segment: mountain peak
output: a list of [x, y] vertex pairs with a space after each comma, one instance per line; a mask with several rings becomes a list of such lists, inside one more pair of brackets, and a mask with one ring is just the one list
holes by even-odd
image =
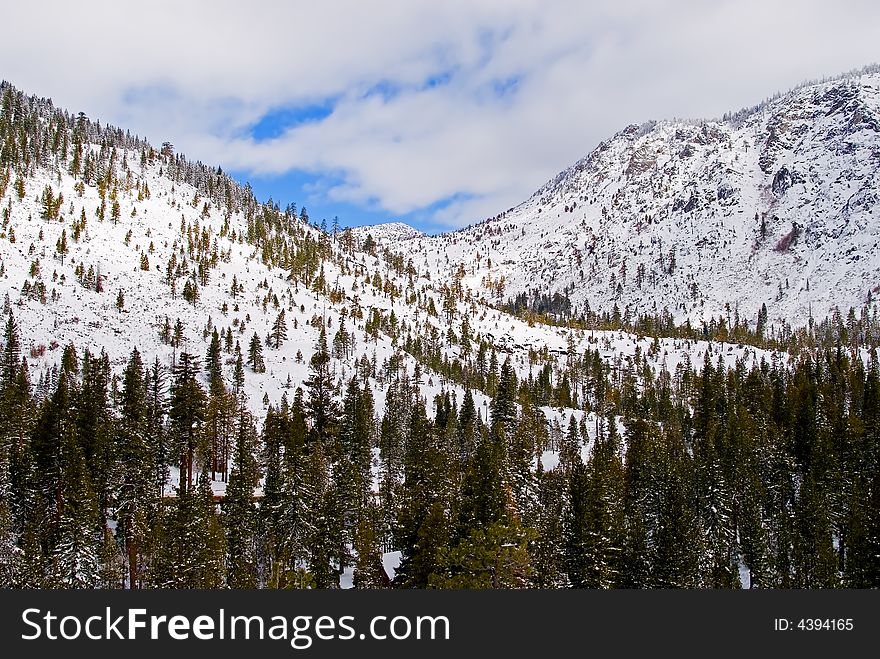
[[610, 310], [614, 306], [631, 314], [667, 312], [678, 321], [704, 321], [737, 314], [753, 320], [764, 305], [772, 319], [798, 326], [836, 311], [873, 303], [872, 291], [880, 282], [880, 212], [877, 190], [880, 185], [880, 67], [869, 67], [857, 73], [803, 85], [749, 109], [715, 120], [665, 120], [627, 126], [552, 179], [519, 206], [453, 235], [407, 242], [406, 251], [424, 254], [425, 263], [442, 263], [441, 278], [463, 265], [472, 274], [463, 281], [500, 303], [505, 297], [528, 292], [539, 283], [547, 291], [567, 294], [577, 309]]
[[352, 230], [355, 234], [366, 238], [367, 235], [371, 235], [375, 241], [381, 244], [385, 243], [410, 240], [425, 237], [424, 233], [403, 222], [396, 221], [359, 227]]

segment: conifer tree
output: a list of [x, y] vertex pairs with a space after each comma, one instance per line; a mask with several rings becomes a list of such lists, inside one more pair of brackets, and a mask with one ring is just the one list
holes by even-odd
[[507, 358], [501, 368], [497, 389], [490, 408], [491, 416], [491, 425], [494, 433], [498, 428], [503, 430], [505, 437], [512, 437], [515, 430], [517, 415], [516, 401], [517, 397], [517, 379], [509, 358]]
[[613, 448], [613, 439], [599, 436], [596, 441], [587, 464], [576, 462], [571, 473], [570, 484], [570, 502], [568, 533], [568, 574], [571, 584], [578, 587], [599, 588], [610, 588], [618, 583], [624, 544], [625, 526], [623, 467]]
[[340, 447], [343, 455], [357, 468], [359, 475], [363, 481], [369, 476], [371, 449], [375, 439], [374, 420], [374, 402], [369, 387], [360, 388], [357, 380], [354, 376], [348, 384], [344, 398], [340, 423]]
[[329, 442], [335, 438], [338, 432], [338, 405], [335, 399], [336, 391], [335, 383], [330, 370], [330, 357], [327, 345], [326, 334], [323, 327], [315, 347], [315, 352], [310, 360], [309, 376], [305, 383], [308, 394], [306, 409], [312, 424], [312, 433], [313, 439], [320, 442], [325, 446], [325, 451], [329, 446]]
[[0, 588], [12, 588], [18, 585], [19, 581], [22, 561], [21, 551], [17, 545], [17, 540], [12, 512], [10, 506], [9, 454], [7, 450], [1, 450], [0, 455]]
[[794, 586], [801, 588], [835, 588], [838, 584], [838, 560], [833, 545], [831, 522], [827, 504], [828, 500], [817, 481], [817, 477], [809, 472], [802, 482], [795, 510], [795, 539], [793, 551]]
[[169, 443], [168, 430], [165, 418], [167, 405], [166, 394], [166, 376], [164, 368], [156, 357], [146, 377], [147, 381], [146, 386], [147, 393], [146, 400], [146, 439], [151, 458], [150, 463], [155, 471], [153, 481], [156, 493], [160, 496], [165, 493], [165, 487], [168, 481], [168, 466], [171, 450]]
[[113, 425], [110, 396], [111, 370], [109, 359], [105, 352], [98, 356], [93, 356], [87, 349], [83, 355], [79, 388], [74, 392], [73, 401], [75, 411], [76, 435], [90, 474], [91, 484], [98, 501], [99, 513], [104, 520], [113, 504], [114, 491], [117, 487], [118, 475], [117, 464], [114, 456]]
[[173, 379], [168, 415], [170, 424], [169, 430], [170, 442], [174, 452], [178, 456], [180, 471], [180, 492], [186, 492], [192, 484], [197, 454], [204, 459], [206, 451], [203, 442], [203, 428], [205, 419], [206, 395], [197, 379], [200, 368], [198, 359], [186, 352], [181, 352], [178, 362], [172, 371]]
[[154, 484], [157, 467], [154, 462], [157, 457], [150, 447], [149, 434], [148, 380], [145, 375], [140, 353], [134, 348], [124, 372], [120, 411], [120, 417], [114, 453], [119, 466], [119, 479], [116, 503], [117, 532], [121, 539], [126, 556], [128, 588], [137, 588], [141, 586], [147, 558], [146, 553], [151, 531], [149, 520], [157, 515], [159, 502]]
[[258, 484], [260, 475], [255, 456], [256, 432], [250, 414], [242, 407], [239, 411], [232, 471], [226, 493], [223, 522], [226, 539], [227, 558], [226, 563], [227, 584], [231, 588], [253, 588], [257, 586], [257, 561], [256, 534], [257, 512], [254, 499], [254, 489]]
[[418, 402], [412, 409], [408, 439], [404, 460], [404, 477], [400, 505], [400, 512], [395, 531], [396, 543], [402, 552], [401, 562], [398, 572], [398, 578], [404, 587], [424, 587], [429, 586], [431, 575], [442, 570], [440, 559], [442, 550], [449, 544], [451, 522], [446, 511], [450, 508], [448, 483], [449, 477], [448, 454], [444, 455], [437, 431], [427, 417], [424, 405]]
[[768, 442], [762, 428], [766, 420], [754, 418], [744, 406], [738, 412], [738, 426], [742, 431], [739, 476], [739, 491], [736, 497], [739, 505], [738, 523], [739, 545], [743, 562], [749, 571], [748, 588], [761, 588], [772, 587], [774, 583], [769, 541], [767, 505], [768, 495], [762, 469], [763, 447]]
[[226, 481], [231, 438], [235, 415], [235, 401], [229, 396], [223, 379], [222, 358], [219, 335], [215, 326], [206, 357], [209, 384], [205, 420], [206, 444], [209, 454], [211, 477], [216, 478], [218, 471], [222, 476], [222, 480]]
[[100, 589], [118, 589], [124, 587], [127, 576], [123, 557], [120, 548], [112, 531], [105, 527], [102, 536], [103, 540], [98, 549], [98, 561], [97, 584]]
[[223, 531], [218, 520], [207, 474], [202, 472], [195, 487], [179, 490], [176, 498], [168, 508], [164, 516], [162, 539], [159, 552], [152, 570], [151, 578], [155, 586], [166, 588], [208, 589], [221, 587], [225, 580], [224, 561], [225, 552]]
[[28, 365], [21, 352], [17, 325], [10, 311], [5, 326], [2, 355], [0, 365], [0, 463], [5, 463], [6, 475], [6, 502], [15, 528], [23, 528], [26, 503], [28, 499], [29, 481], [32, 462], [31, 441], [30, 437], [35, 415], [35, 405], [31, 394]]
[[300, 519], [303, 529], [304, 547], [309, 558], [309, 568], [316, 588], [339, 588], [339, 571], [344, 558], [340, 553], [340, 545], [338, 541], [342, 531], [335, 486], [329, 479], [329, 467], [323, 443], [318, 440], [310, 445], [303, 481], [303, 493], [309, 493], [309, 500], [303, 498], [300, 502], [301, 515]]
[[354, 376], [349, 382], [346, 390], [339, 427], [338, 455], [333, 469], [333, 473], [339, 495], [339, 501], [343, 522], [345, 541], [352, 541], [360, 518], [369, 496], [371, 459], [372, 455], [371, 451], [374, 439], [373, 402], [372, 395], [367, 387], [362, 392]]
[[271, 588], [286, 587], [288, 569], [296, 560], [297, 539], [299, 512], [296, 501], [291, 495], [292, 485], [296, 478], [296, 470], [301, 463], [300, 456], [289, 456], [293, 462], [293, 468], [290, 473], [285, 468], [285, 441], [289, 426], [289, 420], [285, 412], [269, 406], [263, 426], [262, 441], [262, 463], [265, 475], [263, 486], [263, 496], [259, 509], [259, 566], [263, 581]]
[[65, 433], [61, 438], [59, 468], [61, 475], [57, 532], [52, 552], [51, 583], [57, 587], [68, 588], [92, 588], [99, 584], [99, 554], [103, 536], [99, 531], [99, 517], [95, 497], [89, 485], [90, 479], [82, 453], [73, 433]]
[[560, 468], [548, 471], [540, 471], [537, 475], [537, 507], [534, 524], [537, 535], [530, 548], [534, 573], [531, 584], [537, 588], [560, 588], [569, 586], [565, 563], [565, 521], [568, 513], [567, 479]]
[[56, 252], [60, 256], [62, 267], [64, 263], [64, 258], [68, 252], [68, 247], [66, 234], [66, 230], [63, 229], [58, 240], [56, 244]]
[[232, 382], [233, 384], [233, 392], [237, 400], [240, 399], [243, 394], [243, 389], [245, 377], [244, 374], [244, 364], [241, 351], [240, 344], [236, 341], [235, 352], [235, 363]]
[[378, 511], [372, 505], [362, 511], [354, 537], [355, 564], [353, 578], [354, 587], [360, 589], [376, 589], [384, 587], [388, 581], [382, 561], [382, 556], [375, 527], [375, 517]]
[[671, 429], [660, 431], [661, 452], [655, 464], [658, 478], [654, 512], [655, 526], [652, 530], [651, 541], [653, 548], [651, 564], [651, 583], [656, 588], [696, 588], [699, 584], [699, 558], [704, 548], [700, 534], [695, 499], [693, 465], [677, 432]]
[[262, 353], [262, 343], [256, 332], [253, 335], [249, 344], [248, 355], [249, 355], [248, 360], [252, 370], [256, 373], [260, 373], [265, 372], [265, 365]]
[[[61, 371], [54, 392], [42, 403], [32, 434], [30, 444], [32, 465], [29, 471], [31, 477], [26, 486], [34, 493], [34, 499], [28, 507], [26, 524], [41, 519], [42, 523], [34, 527], [40, 545], [51, 554], [58, 541], [60, 523], [64, 512], [65, 486], [90, 488], [90, 484], [79, 483], [74, 480], [65, 481], [65, 472], [68, 467], [79, 469], [83, 478], [88, 479], [88, 473], [84, 466], [81, 451], [77, 443], [75, 417], [70, 413], [73, 408], [71, 389], [72, 376], [66, 371]], [[79, 493], [82, 506], [87, 506], [83, 501], [86, 497], [86, 493]], [[79, 531], [82, 527], [76, 526], [68, 530]]]
[[461, 407], [459, 411], [458, 426], [458, 446], [459, 458], [463, 463], [469, 460], [473, 454], [477, 441], [477, 416], [473, 396], [469, 387], [465, 392]]
[[285, 318], [285, 310], [282, 308], [272, 326], [270, 336], [275, 349], [279, 349], [281, 345], [287, 338], [287, 326]]

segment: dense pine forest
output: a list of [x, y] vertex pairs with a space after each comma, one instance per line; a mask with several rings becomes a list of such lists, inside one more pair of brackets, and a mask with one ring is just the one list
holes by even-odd
[[[880, 374], [876, 360], [866, 365], [841, 349], [751, 368], [720, 369], [707, 357], [701, 369], [614, 385], [607, 366], [594, 362], [586, 379], [587, 404], [599, 412], [593, 434], [573, 417], [566, 428], [546, 421], [536, 404], [544, 394], [539, 380], [519, 381], [506, 361], [489, 374], [495, 383], [490, 417], [482, 420], [469, 393], [459, 402], [447, 394], [425, 402], [414, 385], [422, 374], [399, 371], [389, 380], [385, 413], [377, 419], [370, 388], [358, 374], [339, 392], [328, 369], [330, 354], [323, 333], [309, 364], [309, 379], [278, 407], [271, 406], [259, 431], [243, 399], [218, 368], [222, 348], [216, 332], [205, 357], [181, 352], [172, 364], [145, 364], [135, 349], [123, 373], [112, 372], [104, 355], [79, 354], [72, 345], [36, 391], [21, 360], [19, 332], [11, 311], [6, 314], [0, 385], [0, 578], [4, 587], [109, 588], [334, 588], [346, 567], [352, 567], [355, 587], [465, 588], [572, 587], [604, 588], [875, 587], [880, 583]], [[382, 553], [398, 550], [403, 558], [392, 584], [382, 568]], [[208, 480], [231, 463], [225, 496], [213, 496]], [[559, 465], [545, 471], [539, 457], [549, 448], [559, 453]], [[180, 470], [179, 487], [168, 487], [169, 468]]]

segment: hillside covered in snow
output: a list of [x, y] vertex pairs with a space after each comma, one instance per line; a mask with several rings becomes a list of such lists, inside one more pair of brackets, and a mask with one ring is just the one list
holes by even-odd
[[63, 108], [0, 84], [0, 519], [0, 587], [103, 588], [570, 588], [876, 587], [880, 581], [879, 325], [875, 310], [878, 73], [868, 73], [809, 86], [719, 122], [667, 122], [627, 128], [516, 208], [465, 230], [432, 238], [399, 223], [329, 233], [294, 205], [265, 204], [221, 170]]
[[525, 292], [558, 293], [569, 296], [574, 311], [609, 311], [615, 306], [631, 316], [669, 312], [677, 322], [739, 317], [753, 327], [764, 304], [769, 322], [805, 326], [809, 320], [874, 306], [880, 286], [880, 71], [874, 66], [855, 74], [804, 86], [755, 106], [714, 121], [653, 121], [624, 128], [538, 190], [527, 201], [488, 220], [453, 233], [414, 239], [404, 233], [396, 246], [436, 278], [449, 280], [458, 273], [462, 284], [498, 304]]

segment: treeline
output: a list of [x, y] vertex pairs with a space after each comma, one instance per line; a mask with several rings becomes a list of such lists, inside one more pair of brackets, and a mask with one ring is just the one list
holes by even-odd
[[[622, 393], [609, 377], [590, 394], [595, 413], [549, 423], [537, 404], [534, 381], [518, 380], [508, 360], [500, 365], [488, 415], [467, 391], [461, 400], [444, 391], [429, 406], [418, 391], [422, 374], [399, 367], [385, 375], [385, 414], [376, 415], [369, 364], [361, 364], [340, 392], [323, 331], [302, 387], [269, 409], [259, 433], [239, 387], [228, 388], [213, 339], [204, 360], [182, 351], [171, 364], [145, 364], [135, 349], [121, 375], [112, 372], [106, 355], [81, 354], [68, 345], [58, 367], [44, 376], [38, 393], [31, 385], [15, 322], [9, 314], [4, 333], [0, 389], [0, 582], [4, 587], [117, 588], [335, 588], [348, 567], [356, 587], [474, 588], [583, 587], [611, 588], [874, 587], [880, 585], [880, 380], [876, 359], [866, 366], [842, 350], [823, 352], [784, 367], [780, 362], [725, 369], [706, 358], [701, 369], [673, 378], [662, 372], [649, 386]], [[392, 584], [382, 567], [382, 553], [397, 549], [403, 557]], [[211, 477], [227, 484], [223, 495], [212, 494]], [[169, 486], [171, 469], [180, 474], [178, 486]]]
[[871, 310], [872, 300], [870, 292], [867, 304], [858, 310], [851, 307], [845, 315], [838, 309], [823, 319], [811, 319], [804, 327], [793, 327], [787, 323], [777, 325], [770, 322], [768, 309], [765, 303], [753, 319], [742, 316], [728, 305], [725, 313], [698, 324], [691, 323], [690, 318], [679, 324], [667, 309], [656, 313], [638, 313], [628, 305], [622, 309], [615, 303], [611, 309], [599, 310], [591, 308], [587, 301], [580, 309], [571, 303], [568, 289], [551, 294], [534, 289], [511, 297], [500, 308], [506, 312], [533, 323], [562, 326], [584, 330], [611, 331], [623, 331], [643, 336], [742, 343], [766, 349], [796, 353], [802, 350], [831, 349], [841, 345], [856, 349], [864, 348], [876, 350], [880, 345], [880, 318]]

